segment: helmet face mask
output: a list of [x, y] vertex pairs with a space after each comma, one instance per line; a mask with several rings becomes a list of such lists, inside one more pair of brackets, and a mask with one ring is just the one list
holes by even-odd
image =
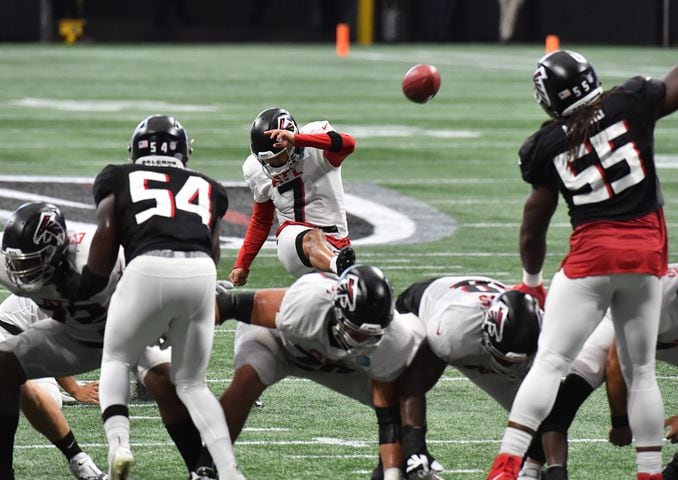
[[334, 322], [332, 326], [332, 331], [338, 344], [350, 355], [361, 355], [369, 353], [372, 349], [376, 348], [381, 341], [383, 333], [376, 333], [368, 334], [355, 327], [353, 324], [344, 317], [341, 309], [334, 306]]
[[529, 368], [537, 349], [537, 340], [539, 335], [542, 318], [542, 312], [536, 300], [531, 296], [514, 290], [510, 290], [496, 297], [485, 313], [482, 325], [482, 345], [490, 360], [490, 366], [495, 373], [508, 376], [514, 378], [519, 376]]
[[534, 95], [535, 99], [551, 118], [566, 118], [576, 111], [589, 105], [599, 98], [602, 93], [602, 87], [595, 71], [589, 62], [581, 55], [572, 51], [560, 50], [546, 55], [540, 59], [533, 75]]
[[339, 277], [335, 291], [335, 298], [333, 307], [332, 334], [339, 345], [351, 355], [363, 355], [377, 347], [391, 322], [393, 318], [394, 301], [390, 285], [381, 271], [373, 267], [365, 265], [357, 265], [349, 268]]
[[6, 271], [10, 281], [19, 289], [25, 292], [35, 291], [41, 288], [50, 281], [58, 265], [62, 262], [64, 253], [68, 243], [65, 220], [59, 209], [53, 205], [39, 202], [35, 202], [22, 205], [13, 213], [7, 224], [3, 235], [2, 250], [5, 260]]
[[160, 156], [177, 158], [185, 165], [188, 161], [189, 157], [192, 152], [191, 141], [186, 131], [174, 117], [163, 115], [153, 115], [140, 122], [133, 132], [128, 149], [130, 153], [130, 160], [135, 161], [140, 158], [150, 156]]
[[[299, 159], [299, 149], [292, 146], [285, 148], [273, 147], [277, 140], [268, 136], [265, 132], [271, 130], [277, 129], [290, 131], [296, 134], [299, 130], [298, 126], [292, 115], [286, 109], [276, 108], [270, 108], [261, 112], [255, 119], [252, 125], [250, 135], [251, 141], [250, 148], [253, 155], [257, 158], [267, 176], [271, 177], [293, 168]], [[281, 161], [286, 152], [288, 158], [283, 162]]]

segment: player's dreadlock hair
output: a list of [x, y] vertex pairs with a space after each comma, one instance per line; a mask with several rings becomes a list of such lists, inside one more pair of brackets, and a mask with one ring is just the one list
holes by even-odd
[[581, 109], [574, 112], [569, 116], [563, 119], [563, 123], [566, 129], [567, 140], [566, 141], [568, 153], [572, 156], [576, 155], [577, 148], [588, 140], [590, 134], [598, 130], [601, 117], [595, 113], [601, 109], [603, 99], [608, 93], [604, 93], [589, 105]]

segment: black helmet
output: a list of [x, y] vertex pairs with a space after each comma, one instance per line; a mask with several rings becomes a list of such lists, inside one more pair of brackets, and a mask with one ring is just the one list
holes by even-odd
[[130, 160], [134, 161], [141, 157], [153, 155], [179, 158], [183, 164], [187, 163], [189, 156], [192, 152], [191, 143], [187, 133], [180, 123], [174, 117], [163, 115], [153, 115], [143, 120], [134, 131], [128, 149], [130, 153]]
[[339, 278], [335, 292], [334, 309], [334, 322], [332, 330], [336, 340], [344, 349], [351, 353], [360, 353], [377, 345], [394, 317], [394, 302], [392, 289], [388, 281], [380, 270], [374, 267], [366, 265], [355, 265], [345, 270]]
[[542, 312], [536, 299], [529, 295], [516, 290], [509, 290], [496, 297], [485, 313], [482, 325], [482, 344], [491, 357], [491, 366], [497, 373], [515, 376], [528, 367], [537, 349], [538, 338], [541, 326]]
[[40, 288], [51, 279], [52, 275], [63, 259], [68, 240], [65, 220], [60, 210], [54, 205], [42, 202], [32, 202], [21, 205], [11, 216], [6, 224], [2, 240], [2, 250], [5, 260], [6, 270], [10, 281], [19, 289], [29, 292]]
[[284, 166], [288, 167], [297, 161], [298, 151], [295, 147], [290, 147], [286, 149], [275, 147], [273, 146], [276, 141], [263, 132], [275, 129], [288, 130], [295, 133], [299, 132], [298, 126], [292, 115], [287, 110], [280, 108], [270, 108], [261, 112], [255, 119], [252, 125], [250, 134], [251, 140], [251, 151], [262, 165], [266, 173], [270, 175], [268, 161], [280, 155], [283, 151], [287, 151], [288, 155], [288, 160]]
[[552, 118], [560, 118], [569, 116], [575, 111], [592, 103], [602, 94], [602, 86], [591, 64], [581, 55], [573, 51], [559, 50], [546, 55], [540, 59], [533, 76], [535, 99]]

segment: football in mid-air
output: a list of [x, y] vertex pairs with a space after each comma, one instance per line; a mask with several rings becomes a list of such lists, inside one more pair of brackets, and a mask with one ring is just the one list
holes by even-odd
[[436, 67], [426, 64], [417, 64], [409, 69], [402, 80], [402, 89], [405, 96], [410, 100], [417, 103], [427, 103], [438, 91], [441, 84], [441, 77], [439, 72]]

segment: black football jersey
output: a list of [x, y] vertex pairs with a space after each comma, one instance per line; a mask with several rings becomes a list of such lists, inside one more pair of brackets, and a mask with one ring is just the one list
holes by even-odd
[[211, 234], [218, 219], [224, 215], [228, 206], [227, 193], [222, 185], [203, 174], [177, 166], [156, 166], [139, 163], [108, 165], [96, 177], [93, 189], [96, 204], [110, 194], [114, 194], [120, 241], [124, 249], [127, 262], [139, 255], [150, 250], [167, 249], [178, 251], [203, 251], [211, 255]]
[[544, 126], [524, 143], [520, 150], [520, 166], [523, 179], [532, 185], [549, 187], [560, 191], [568, 204], [570, 218], [573, 228], [585, 222], [600, 220], [626, 220], [640, 217], [657, 209], [663, 204], [654, 162], [654, 137], [655, 117], [658, 106], [665, 98], [665, 86], [663, 82], [640, 77], [634, 77], [604, 95], [601, 109], [596, 112], [597, 123], [593, 124], [586, 142], [570, 153], [567, 143], [563, 122], [552, 122]]

